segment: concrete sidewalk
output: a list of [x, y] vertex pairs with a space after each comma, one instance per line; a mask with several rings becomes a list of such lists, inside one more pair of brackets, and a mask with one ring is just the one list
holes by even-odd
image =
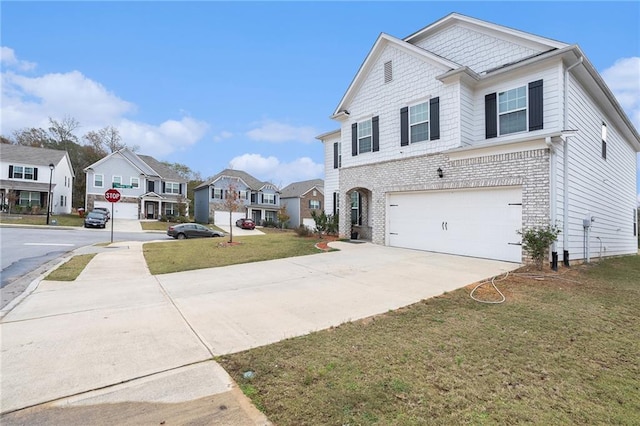
[[102, 424], [184, 423], [186, 419], [174, 417], [187, 412], [200, 413], [206, 424], [253, 425], [270, 424], [265, 416], [252, 406], [225, 371], [211, 359], [214, 355], [227, 354], [386, 312], [516, 268], [517, 264], [391, 248], [369, 244], [334, 243], [340, 251], [293, 258], [155, 276], [150, 275], [142, 254], [142, 243], [115, 243], [116, 248], [97, 254], [75, 282], [42, 281], [37, 290], [5, 316], [0, 325], [2, 344], [2, 376], [0, 403], [3, 424], [45, 423], [84, 424], [94, 416]]

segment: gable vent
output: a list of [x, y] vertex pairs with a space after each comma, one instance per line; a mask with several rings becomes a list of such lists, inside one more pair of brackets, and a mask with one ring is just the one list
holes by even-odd
[[384, 82], [387, 83], [391, 82], [393, 78], [393, 74], [392, 61], [389, 61], [384, 63]]

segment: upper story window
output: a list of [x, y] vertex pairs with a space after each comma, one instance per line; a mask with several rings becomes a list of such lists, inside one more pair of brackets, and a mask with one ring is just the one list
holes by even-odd
[[429, 102], [425, 102], [420, 104], [409, 107], [409, 116], [410, 138], [410, 143], [414, 143], [428, 140], [429, 136]]
[[274, 194], [263, 194], [263, 203], [266, 204], [271, 204], [275, 205], [276, 203], [276, 195]]
[[103, 175], [101, 174], [95, 174], [94, 177], [94, 187], [100, 188], [103, 187]]
[[498, 93], [498, 108], [499, 130], [500, 135], [504, 135], [519, 132], [525, 131], [527, 127], [527, 104], [526, 85], [521, 87]]
[[139, 188], [140, 182], [138, 177], [131, 177], [130, 182], [131, 187], [134, 188]]
[[9, 165], [9, 178], [17, 179], [34, 180], [38, 180], [37, 173], [38, 169], [33, 167], [19, 166]]
[[212, 191], [211, 198], [214, 199], [222, 199], [223, 195], [223, 190], [220, 188], [213, 188]]
[[165, 190], [164, 192], [168, 194], [179, 194], [180, 192], [180, 183], [168, 182], [165, 185]]
[[602, 154], [602, 158], [606, 160], [607, 152], [607, 127], [606, 123], [602, 122], [601, 134], [601, 138], [602, 144], [601, 148]]
[[112, 187], [116, 188], [121, 186], [122, 184], [122, 177], [120, 176], [113, 176], [112, 179]]
[[311, 199], [313, 200], [309, 200], [309, 208], [312, 209], [319, 209], [321, 208], [321, 204], [319, 200], [315, 200]]
[[249, 196], [248, 194], [249, 194], [247, 190], [240, 190], [239, 189], [238, 194], [239, 199], [246, 200], [247, 200]]
[[496, 93], [485, 94], [485, 135], [487, 139], [525, 131], [536, 131], [544, 128], [544, 89], [543, 80], [538, 80], [516, 88]]
[[358, 123], [358, 152], [361, 153], [367, 152], [371, 152], [372, 148], [372, 124], [371, 119]]
[[333, 167], [334, 169], [342, 167], [341, 166], [341, 158], [342, 160], [341, 153], [341, 142], [334, 142], [333, 147]]

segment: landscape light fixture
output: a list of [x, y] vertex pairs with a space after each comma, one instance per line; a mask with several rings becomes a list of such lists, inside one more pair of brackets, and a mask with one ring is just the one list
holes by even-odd
[[437, 173], [439, 178], [443, 178], [443, 171], [440, 167], [437, 169]]
[[50, 216], [52, 196], [51, 192], [52, 190], [52, 174], [55, 167], [53, 163], [49, 163], [50, 173], [49, 189], [48, 193], [47, 210], [47, 215], [46, 224], [49, 225], [50, 220]]

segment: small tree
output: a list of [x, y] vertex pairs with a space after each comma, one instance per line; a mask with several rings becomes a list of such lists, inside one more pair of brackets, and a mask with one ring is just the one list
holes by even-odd
[[322, 239], [323, 233], [327, 232], [327, 223], [328, 221], [326, 213], [323, 211], [318, 212], [318, 210], [312, 210], [311, 215], [315, 223], [315, 228], [319, 238]]
[[287, 207], [283, 205], [278, 211], [277, 216], [279, 222], [281, 226], [281, 228], [284, 228], [286, 223], [290, 220], [290, 217], [287, 212], [286, 208]]
[[237, 184], [231, 181], [220, 205], [220, 210], [225, 210], [229, 212], [229, 243], [233, 243], [233, 213], [240, 210], [244, 205], [244, 200], [240, 198]]
[[558, 227], [554, 225], [548, 225], [545, 227], [535, 227], [522, 231], [518, 231], [518, 234], [522, 235], [522, 243], [523, 247], [530, 255], [539, 269], [543, 268], [544, 258], [550, 245], [555, 242], [560, 231]]

